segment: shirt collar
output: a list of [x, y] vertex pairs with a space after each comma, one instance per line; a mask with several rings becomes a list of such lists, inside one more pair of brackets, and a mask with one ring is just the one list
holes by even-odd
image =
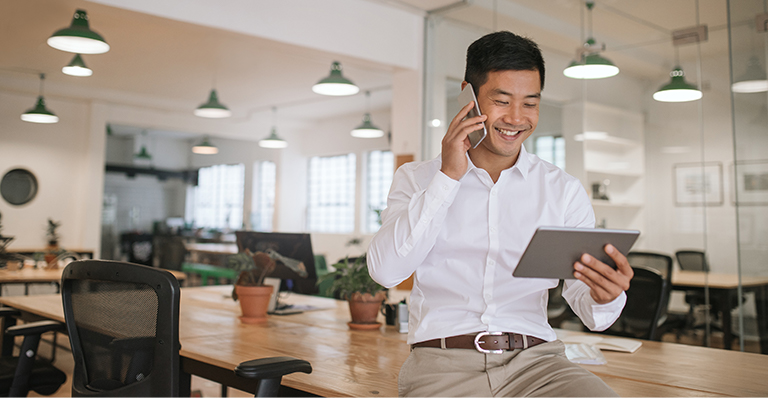
[[[517, 169], [520, 173], [522, 177], [526, 180], [530, 170], [531, 164], [530, 158], [523, 144], [521, 147], [518, 158], [515, 164], [511, 167], [502, 171], [502, 175], [508, 170], [512, 170]], [[468, 163], [467, 172], [466, 170], [465, 175], [469, 173], [473, 170], [478, 168], [473, 163], [467, 151], [465, 155], [467, 159]]]

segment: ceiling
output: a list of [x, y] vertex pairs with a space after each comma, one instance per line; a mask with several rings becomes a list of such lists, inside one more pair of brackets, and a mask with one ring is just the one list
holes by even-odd
[[[233, 110], [235, 120], [246, 122], [255, 118], [272, 120], [271, 107], [277, 106], [279, 120], [290, 119], [310, 122], [336, 115], [363, 112], [367, 103], [362, 95], [342, 98], [321, 97], [311, 92], [309, 87], [327, 74], [332, 60], [342, 61], [345, 75], [364, 90], [372, 90], [370, 103], [372, 109], [389, 109], [393, 67], [357, 58], [333, 54], [238, 33], [158, 17], [80, 0], [3, 0], [0, 5], [0, 87], [6, 90], [35, 94], [38, 88], [36, 73], [46, 72], [46, 95], [145, 106], [173, 113], [189, 113], [206, 100], [210, 88], [216, 86], [221, 101]], [[727, 55], [727, 13], [725, 0], [597, 0], [592, 16], [595, 40], [606, 43], [605, 55], [629, 75], [656, 81], [664, 78], [674, 62], [672, 31], [697, 25], [697, 3], [698, 21], [709, 26], [709, 40], [701, 46], [702, 57]], [[582, 40], [582, 15], [585, 9], [583, 0], [360, 0], [388, 4], [422, 15], [431, 15], [480, 30], [507, 29], [534, 38], [545, 51], [573, 57]], [[69, 62], [73, 55], [50, 48], [46, 43], [47, 37], [56, 30], [69, 25], [72, 12], [77, 8], [88, 9], [92, 29], [102, 34], [113, 48], [107, 54], [84, 56], [86, 64], [95, 71], [91, 78], [76, 78], [60, 74], [61, 67]], [[698, 55], [697, 45], [679, 47], [679, 56], [683, 62], [695, 60]]]

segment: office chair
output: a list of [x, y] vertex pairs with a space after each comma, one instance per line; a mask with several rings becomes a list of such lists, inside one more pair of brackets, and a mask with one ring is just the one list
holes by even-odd
[[[710, 268], [706, 256], [705, 252], [697, 250], [679, 250], [675, 254], [681, 270], [688, 271], [709, 272]], [[700, 329], [706, 327], [706, 324], [696, 324], [695, 313], [697, 308], [702, 306], [707, 307], [705, 292], [701, 289], [691, 290], [685, 292], [685, 302], [690, 305], [686, 325], [688, 329]], [[720, 317], [718, 310], [722, 306], [718, 298], [710, 296], [709, 311], [712, 320], [719, 321]], [[710, 329], [721, 331], [723, 327], [730, 327], [730, 325], [718, 325], [710, 322]], [[739, 305], [739, 298], [734, 298], [729, 304], [729, 310], [735, 308]], [[705, 345], [707, 345], [707, 337], [705, 337]]]
[[[17, 309], [2, 307], [0, 311], [0, 316], [3, 320], [3, 334], [2, 347], [0, 351], [0, 396], [27, 396], [30, 391], [43, 395], [50, 395], [56, 392], [66, 380], [66, 374], [47, 361], [37, 358], [37, 352], [42, 334], [50, 331], [64, 331], [64, 325], [54, 321], [43, 321], [16, 325], [16, 317], [21, 314]], [[13, 358], [14, 341], [16, 336], [24, 336], [19, 353], [25, 353]]]
[[[62, 275], [62, 302], [75, 365], [72, 383], [72, 396], [179, 396], [181, 370], [179, 332], [179, 320], [180, 290], [178, 282], [172, 274], [164, 270], [131, 263], [101, 260], [83, 260], [69, 263]], [[298, 371], [310, 373], [312, 368], [308, 362], [293, 358], [281, 357], [242, 362], [235, 373], [243, 377], [259, 379], [258, 393], [276, 393], [283, 375]]]
[[642, 266], [633, 266], [634, 276], [627, 291], [627, 301], [624, 309], [615, 323], [608, 329], [601, 333], [612, 335], [658, 341], [660, 337], [658, 331], [658, 323], [663, 311], [662, 303], [669, 298], [670, 290], [660, 272], [656, 269]]
[[630, 265], [634, 267], [646, 267], [658, 270], [661, 274], [665, 284], [665, 288], [670, 293], [663, 297], [664, 301], [661, 304], [661, 311], [660, 318], [657, 325], [659, 338], [665, 333], [672, 329], [678, 329], [684, 326], [685, 319], [680, 315], [675, 316], [669, 313], [668, 310], [672, 287], [672, 280], [673, 260], [671, 256], [659, 253], [638, 251], [632, 251], [627, 254], [627, 259]]

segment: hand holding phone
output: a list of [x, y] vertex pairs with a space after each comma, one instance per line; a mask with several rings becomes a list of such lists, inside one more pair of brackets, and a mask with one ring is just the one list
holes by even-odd
[[[466, 106], [470, 102], [474, 101], [474, 107], [468, 112], [467, 119], [481, 115], [476, 96], [471, 83], [468, 82], [458, 97], [459, 102], [462, 107]], [[468, 136], [470, 142], [471, 148], [476, 148], [487, 135], [487, 130], [483, 122], [482, 128], [472, 132]]]

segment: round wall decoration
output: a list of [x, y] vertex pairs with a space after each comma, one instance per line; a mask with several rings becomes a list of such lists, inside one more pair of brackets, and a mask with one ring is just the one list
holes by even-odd
[[3, 176], [0, 182], [0, 194], [4, 200], [13, 205], [22, 205], [28, 203], [36, 196], [38, 189], [38, 185], [37, 180], [31, 172], [25, 169], [18, 168], [9, 171]]

